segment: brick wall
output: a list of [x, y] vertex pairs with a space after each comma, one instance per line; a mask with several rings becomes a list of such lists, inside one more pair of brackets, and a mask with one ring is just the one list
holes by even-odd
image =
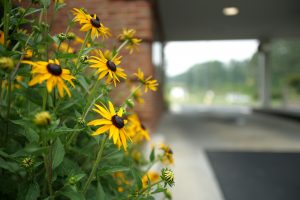
[[[143, 41], [139, 47], [139, 51], [129, 55], [126, 50], [121, 53], [123, 57], [121, 66], [125, 69], [128, 75], [133, 73], [139, 67], [141, 67], [146, 76], [155, 74], [155, 70], [152, 61], [152, 46], [154, 22], [151, 3], [146, 0], [64, 0], [67, 4], [67, 8], [62, 9], [59, 13], [59, 15], [56, 19], [54, 25], [53, 33], [57, 33], [64, 32], [68, 21], [73, 17], [70, 11], [73, 8], [78, 8], [82, 7], [86, 8], [88, 12], [97, 14], [104, 25], [110, 28], [114, 38], [115, 36], [116, 38], [123, 28], [134, 28], [137, 32], [137, 37], [143, 39]], [[162, 97], [160, 91], [156, 92], [148, 92], [145, 96], [145, 103], [136, 107], [137, 110], [145, 125], [153, 130], [159, 119], [162, 109]], [[108, 41], [111, 46], [120, 45], [113, 40]], [[120, 101], [117, 90], [114, 95], [116, 102]], [[73, 30], [72, 30], [83, 37], [83, 33]], [[118, 87], [122, 90], [123, 85]]]

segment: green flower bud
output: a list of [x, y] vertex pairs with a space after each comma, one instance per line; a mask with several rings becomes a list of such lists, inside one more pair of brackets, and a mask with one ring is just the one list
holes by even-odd
[[70, 40], [75, 40], [76, 36], [74, 33], [71, 32], [67, 34], [67, 39]]
[[161, 174], [161, 178], [165, 183], [165, 187], [166, 185], [173, 186], [175, 184], [174, 179], [174, 175], [173, 171], [167, 168], [163, 168], [165, 169], [162, 169]]
[[4, 70], [9, 72], [13, 70], [14, 68], [14, 63], [13, 59], [12, 59], [9, 57], [1, 57], [0, 60], [0, 68]]
[[67, 35], [65, 33], [61, 33], [57, 35], [58, 39], [61, 41], [63, 41], [67, 39]]
[[84, 55], [80, 57], [80, 62], [83, 64], [87, 64], [88, 56], [86, 55]]
[[68, 183], [71, 185], [75, 185], [77, 182], [77, 178], [73, 176], [71, 176], [70, 178], [69, 176]]
[[128, 107], [133, 108], [134, 106], [134, 101], [131, 99], [127, 99], [125, 102]]
[[34, 163], [34, 159], [33, 158], [29, 156], [30, 157], [25, 157], [22, 161], [21, 163], [24, 168], [31, 168], [32, 167]]

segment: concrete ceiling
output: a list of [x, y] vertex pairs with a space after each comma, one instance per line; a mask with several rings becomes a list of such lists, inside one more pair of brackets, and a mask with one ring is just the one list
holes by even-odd
[[[270, 38], [300, 37], [300, 0], [157, 0], [158, 16], [161, 22], [162, 33], [165, 41], [201, 40], [228, 39]], [[223, 7], [233, 6], [238, 7], [240, 11], [238, 15], [234, 16], [224, 16], [222, 12]]]

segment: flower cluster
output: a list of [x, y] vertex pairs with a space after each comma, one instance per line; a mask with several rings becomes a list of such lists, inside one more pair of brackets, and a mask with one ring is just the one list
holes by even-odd
[[[27, 199], [87, 199], [92, 196], [98, 199], [104, 198], [119, 199], [146, 199], [159, 191], [169, 197], [168, 187], [173, 185], [174, 176], [165, 170], [160, 173], [154, 172], [152, 166], [157, 164], [160, 168], [173, 163], [172, 151], [166, 147], [161, 147], [162, 154], [156, 154], [153, 147], [150, 157], [146, 156], [145, 150], [147, 142], [151, 141], [150, 127], [140, 114], [136, 112], [135, 105], [144, 103], [143, 94], [158, 90], [158, 82], [149, 74], [145, 76], [140, 66], [130, 66], [131, 70], [121, 62], [126, 50], [131, 54], [137, 50], [142, 40], [136, 37], [136, 30], [125, 28], [115, 38], [98, 13], [91, 13], [82, 8], [74, 8], [68, 12], [73, 18], [66, 26], [66, 30], [52, 35], [55, 24], [61, 9], [67, 4], [62, 0], [46, 1], [34, 0], [24, 8], [8, 1], [4, 1], [4, 17], [0, 24], [0, 139], [1, 179], [0, 196], [6, 199], [17, 199], [23, 197]], [[48, 15], [48, 9], [55, 12]], [[111, 38], [106, 46], [106, 38]], [[126, 73], [134, 69], [135, 73]]]

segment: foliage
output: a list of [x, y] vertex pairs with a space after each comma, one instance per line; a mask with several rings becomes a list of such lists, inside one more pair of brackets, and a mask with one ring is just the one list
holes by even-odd
[[[170, 198], [170, 193], [167, 189], [168, 185], [173, 185], [174, 175], [170, 169], [163, 169], [169, 173], [160, 175], [164, 178], [152, 179], [147, 175], [152, 166], [157, 163], [164, 164], [166, 159], [173, 159], [171, 151], [166, 152], [163, 148], [157, 151], [153, 149], [148, 157], [143, 150], [145, 141], [149, 140], [148, 131], [134, 112], [134, 105], [143, 102], [141, 87], [144, 87], [144, 92], [151, 92], [157, 89], [158, 83], [151, 77], [145, 77], [141, 69], [137, 70], [134, 81], [122, 85], [127, 87], [127, 97], [118, 96], [124, 103], [115, 104], [111, 96], [112, 91], [118, 94], [118, 86], [128, 77], [120, 63], [122, 52], [124, 47], [132, 53], [138, 46], [141, 40], [135, 37], [135, 30], [125, 28], [118, 38], [119, 47], [115, 47], [110, 51], [106, 50], [103, 41], [111, 35], [109, 28], [105, 27], [103, 23], [96, 14], [89, 14], [85, 9], [75, 9], [69, 13], [74, 15], [73, 21], [66, 25], [66, 31], [55, 35], [50, 34], [53, 25], [47, 16], [49, 11], [54, 9], [54, 15], [59, 15], [59, 11], [66, 5], [63, 1], [35, 0], [23, 8], [8, 0], [1, 3], [3, 16], [0, 26], [0, 131], [1, 135], [0, 160], [0, 193], [1, 199], [33, 200], [38, 199], [70, 199], [74, 200], [95, 199], [109, 200], [116, 199], [154, 199], [153, 195], [157, 193], [165, 194], [166, 198]], [[81, 39], [73, 33], [76, 24], [81, 26], [80, 30], [85, 32], [85, 38]], [[102, 40], [97, 39], [102, 36]]]

